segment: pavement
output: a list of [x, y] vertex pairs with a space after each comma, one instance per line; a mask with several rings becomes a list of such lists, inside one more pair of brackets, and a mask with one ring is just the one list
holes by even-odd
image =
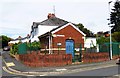
[[43, 76], [56, 75], [64, 73], [66, 73], [80, 71], [84, 71], [98, 69], [112, 66], [116, 66], [116, 62], [117, 62], [116, 60], [112, 60], [96, 63], [85, 63], [87, 64], [79, 63], [74, 63], [71, 65], [62, 66], [58, 67], [30, 67], [26, 66], [22, 63], [21, 62], [16, 60], [16, 59], [11, 57], [9, 54], [10, 53], [5, 53], [1, 56], [3, 57], [3, 62], [6, 64], [2, 67], [3, 69], [3, 70], [9, 73], [18, 75], [27, 76]]

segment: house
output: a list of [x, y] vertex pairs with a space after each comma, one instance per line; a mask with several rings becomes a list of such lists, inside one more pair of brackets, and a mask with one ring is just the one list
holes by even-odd
[[74, 56], [74, 48], [77, 51], [79, 51], [80, 45], [81, 43], [83, 48], [84, 48], [84, 43], [85, 37], [86, 35], [81, 31], [73, 24], [71, 23], [56, 17], [54, 14], [48, 14], [48, 19], [45, 20], [41, 22], [33, 22], [31, 34], [31, 41], [35, 41], [39, 40], [37, 39], [38, 37], [41, 43], [41, 53], [42, 51], [44, 52], [48, 52], [50, 54], [55, 53], [59, 53], [66, 54], [64, 53], [70, 54], [68, 53], [72, 54], [73, 58]]
[[95, 47], [97, 43], [97, 41], [95, 37], [86, 37], [85, 40], [84, 47], [87, 48]]
[[27, 36], [22, 38], [20, 35], [18, 38], [14, 39], [7, 43], [9, 44], [9, 45], [17, 43], [22, 42], [22, 43], [29, 42], [30, 35], [28, 34]]
[[86, 37], [85, 39], [84, 46], [85, 50], [86, 48], [86, 52], [99, 52], [99, 44], [98, 46], [96, 37]]

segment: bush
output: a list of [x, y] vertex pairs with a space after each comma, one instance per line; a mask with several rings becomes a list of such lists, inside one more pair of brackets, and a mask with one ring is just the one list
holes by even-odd
[[40, 50], [40, 42], [33, 42], [31, 43], [27, 43], [27, 49], [30, 51], [35, 51]]
[[[28, 51], [35, 51], [40, 50], [40, 42], [34, 42], [30, 43], [25, 43], [28, 45], [26, 47]], [[19, 44], [22, 44], [20, 43], [16, 43], [14, 44], [13, 44], [10, 50], [10, 53], [16, 55], [14, 54], [18, 54], [18, 48]]]
[[18, 47], [19, 43], [14, 43], [16, 44], [13, 44], [10, 50], [10, 53], [14, 54], [14, 55], [18, 53]]

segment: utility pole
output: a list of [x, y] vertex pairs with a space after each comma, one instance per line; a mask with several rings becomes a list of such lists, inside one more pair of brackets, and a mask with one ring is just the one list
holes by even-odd
[[[112, 43], [111, 30], [111, 25], [110, 27], [110, 60], [112, 60]], [[110, 10], [110, 4], [113, 2], [111, 1], [108, 2], [109, 8], [109, 13], [111, 13]], [[110, 25], [110, 24], [111, 23], [107, 24]], [[109, 18], [109, 20], [110, 20], [110, 19]]]

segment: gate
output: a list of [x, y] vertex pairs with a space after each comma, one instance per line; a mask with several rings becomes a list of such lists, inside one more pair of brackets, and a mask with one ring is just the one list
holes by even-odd
[[66, 54], [72, 54], [72, 58], [74, 58], [74, 40], [66, 40]]

